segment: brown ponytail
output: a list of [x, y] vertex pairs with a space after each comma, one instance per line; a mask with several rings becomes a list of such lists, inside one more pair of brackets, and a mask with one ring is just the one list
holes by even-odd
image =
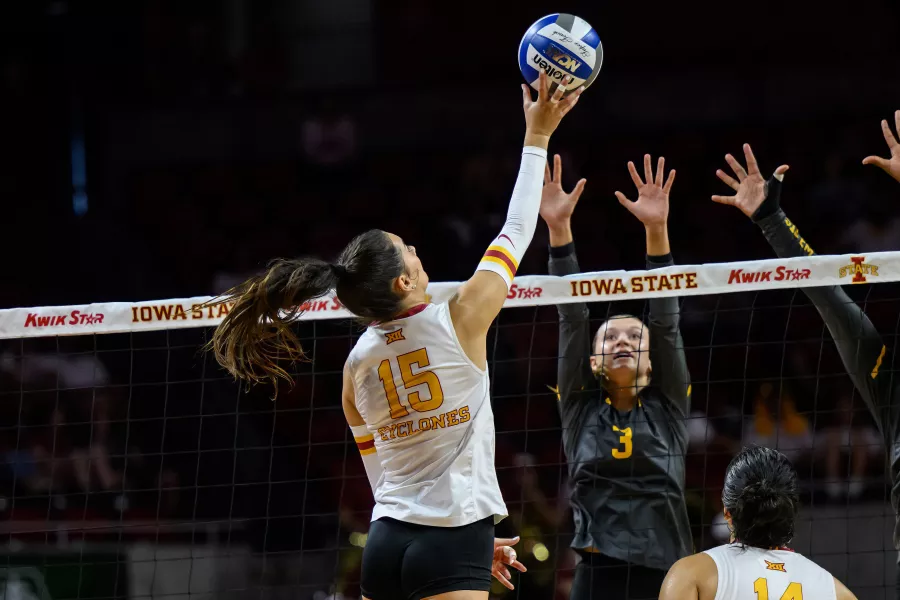
[[271, 262], [266, 273], [251, 278], [228, 291], [215, 302], [234, 302], [232, 309], [214, 332], [210, 345], [218, 362], [236, 378], [252, 383], [268, 382], [277, 387], [278, 378], [291, 382], [291, 376], [277, 363], [281, 358], [293, 361], [306, 360], [306, 356], [292, 327], [303, 303], [323, 296], [337, 284], [342, 268], [314, 258], [290, 260], [280, 259]]
[[312, 258], [272, 261], [264, 274], [250, 278], [209, 303], [235, 302], [232, 309], [215, 331], [209, 345], [220, 365], [237, 378], [252, 383], [268, 382], [277, 388], [278, 378], [291, 382], [291, 376], [278, 364], [280, 360], [308, 360], [293, 329], [293, 323], [305, 302], [324, 296], [333, 288], [346, 309], [367, 322], [389, 319], [399, 312], [401, 300], [394, 289], [394, 281], [405, 271], [401, 252], [384, 231], [370, 230], [354, 238], [342, 252], [336, 264]]

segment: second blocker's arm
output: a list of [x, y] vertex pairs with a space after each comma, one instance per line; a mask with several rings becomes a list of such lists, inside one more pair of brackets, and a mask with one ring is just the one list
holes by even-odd
[[[821, 315], [833, 338], [846, 369], [883, 433], [889, 433], [896, 437], [896, 431], [885, 431], [893, 429], [890, 405], [890, 377], [880, 376], [882, 367], [885, 363], [886, 347], [873, 324], [860, 307], [838, 286], [803, 288], [805, 292]], [[774, 177], [768, 181], [768, 195], [753, 218], [779, 257], [813, 256], [815, 252], [801, 236], [799, 230], [788, 218], [778, 204], [782, 183]]]

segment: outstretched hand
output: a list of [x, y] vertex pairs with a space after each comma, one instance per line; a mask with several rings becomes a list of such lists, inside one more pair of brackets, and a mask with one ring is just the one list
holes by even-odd
[[583, 85], [565, 98], [564, 95], [569, 76], [565, 77], [562, 82], [551, 95], [550, 90], [550, 81], [543, 69], [539, 76], [539, 87], [537, 100], [533, 99], [531, 88], [524, 84], [522, 85], [523, 101], [527, 132], [532, 135], [549, 138], [556, 129], [562, 119], [577, 103], [580, 96], [584, 90]]
[[[876, 165], [900, 183], [900, 143], [891, 130], [887, 120], [882, 120], [881, 125], [882, 131], [890, 152], [890, 158], [883, 158], [876, 156], [869, 156], [862, 160], [864, 165]], [[895, 124], [898, 131], [898, 136], [900, 136], [900, 110], [895, 111]]]
[[[717, 203], [734, 206], [750, 218], [758, 210], [767, 196], [766, 180], [762, 176], [755, 157], [749, 144], [744, 144], [743, 149], [747, 165], [746, 171], [741, 165], [731, 154], [726, 154], [725, 159], [737, 177], [737, 181], [720, 169], [716, 171], [717, 177], [734, 190], [736, 194], [732, 196], [713, 195], [712, 200]], [[789, 169], [789, 165], [781, 165], [775, 171], [775, 175], [781, 176]]]
[[548, 163], [545, 167], [544, 182], [540, 207], [540, 215], [551, 230], [557, 228], [568, 226], [575, 207], [586, 185], [586, 179], [579, 180], [571, 192], [567, 194], [562, 188], [562, 167], [560, 155], [556, 154], [554, 158], [554, 164], [552, 174]]
[[492, 575], [502, 584], [510, 590], [514, 590], [514, 585], [510, 582], [511, 574], [507, 566], [510, 566], [523, 573], [527, 571], [527, 568], [517, 560], [517, 555], [515, 551], [511, 546], [516, 544], [519, 540], [518, 535], [514, 538], [509, 539], [501, 538], [495, 538], [494, 543], [494, 551], [492, 565]]
[[645, 180], [641, 179], [633, 162], [629, 161], [627, 167], [638, 192], [638, 197], [636, 201], [631, 201], [620, 190], [614, 193], [621, 204], [648, 228], [665, 226], [667, 222], [669, 206], [669, 193], [674, 182], [676, 170], [671, 170], [663, 185], [665, 159], [661, 156], [658, 160], [656, 176], [654, 178], [650, 155], [646, 154], [644, 158], [644, 170]]

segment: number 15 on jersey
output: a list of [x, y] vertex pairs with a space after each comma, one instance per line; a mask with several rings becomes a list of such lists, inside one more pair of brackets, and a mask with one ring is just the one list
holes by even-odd
[[[407, 397], [410, 407], [419, 412], [425, 412], [435, 410], [443, 404], [444, 394], [439, 379], [432, 370], [422, 370], [430, 365], [427, 349], [422, 348], [396, 357], [403, 385], [407, 390], [423, 384], [427, 386], [429, 399], [423, 400], [419, 391], [411, 391]], [[393, 419], [403, 418], [409, 415], [409, 411], [400, 401], [397, 387], [394, 382], [394, 370], [390, 359], [384, 359], [378, 367], [378, 376], [381, 381], [390, 406], [390, 412]]]

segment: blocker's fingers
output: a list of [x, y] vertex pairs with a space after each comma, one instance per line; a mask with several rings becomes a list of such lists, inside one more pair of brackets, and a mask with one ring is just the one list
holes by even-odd
[[651, 157], [649, 154], [645, 154], [643, 163], [644, 165], [644, 169], [645, 181], [648, 185], [653, 183], [653, 174], [652, 170]]
[[897, 135], [900, 136], [900, 110], [896, 110], [895, 113], [895, 124], [897, 131]]
[[639, 175], [633, 162], [629, 161], [627, 164], [628, 170], [631, 176], [632, 180], [637, 188], [641, 188], [644, 184]]
[[774, 175], [778, 176], [782, 176], [790, 169], [789, 165], [781, 165], [774, 171]]
[[[893, 132], [892, 132], [887, 120], [882, 120], [881, 125], [884, 137], [892, 154], [900, 147], [900, 144], [894, 136]], [[900, 135], [900, 131], [898, 131], [898, 135]]]
[[759, 174], [759, 169], [758, 164], [756, 159], [749, 144], [745, 143], [743, 146], [744, 155], [747, 162], [747, 169], [749, 174]]
[[730, 187], [736, 191], [740, 190], [739, 189], [739, 183], [733, 178], [720, 169], [716, 171], [717, 177]]
[[629, 212], [633, 212], [633, 207], [636, 203], [628, 199], [622, 192], [616, 191], [615, 195], [621, 205], [626, 208]]
[[890, 161], [886, 159], [876, 156], [870, 156], [863, 159], [863, 165], [874, 165], [888, 172], [890, 167]]
[[561, 184], [562, 180], [562, 168], [561, 157], [559, 154], [555, 154], [554, 157], [553, 182], [556, 183]]
[[663, 156], [660, 156], [658, 159], [657, 170], [654, 182], [656, 185], [661, 186], [663, 181], [664, 173], [664, 168], [665, 160]]
[[730, 154], [727, 154], [725, 157], [726, 162], [727, 162], [737, 176], [739, 181], [743, 182], [742, 181], [747, 178], [747, 173], [737, 160]]
[[544, 177], [544, 183], [545, 185], [551, 182], [552, 179], [550, 170], [549, 163], [545, 162]]
[[670, 172], [663, 188], [664, 193], [668, 195], [674, 183], [676, 172], [673, 168]]
[[528, 107], [533, 101], [531, 89], [528, 85], [522, 83], [523, 101], [523, 106]]
[[577, 182], [575, 187], [571, 193], [572, 202], [576, 204], [582, 194], [586, 184], [586, 179], [582, 179]]
[[713, 202], [714, 202], [726, 205], [734, 206], [736, 203], [736, 196], [729, 196], [713, 195], [711, 198]]

